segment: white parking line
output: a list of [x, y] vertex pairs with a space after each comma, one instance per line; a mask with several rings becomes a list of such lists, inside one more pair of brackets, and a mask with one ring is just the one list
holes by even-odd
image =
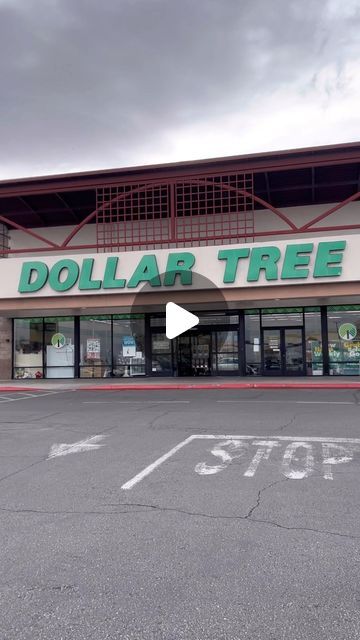
[[[267, 444], [272, 441], [279, 441], [302, 444], [305, 443], [324, 443], [325, 445], [336, 444], [341, 445], [345, 444], [360, 445], [360, 438], [319, 437], [313, 436], [278, 436], [232, 435], [220, 434], [222, 435], [208, 434], [193, 434], [181, 442], [144, 469], [120, 487], [121, 489], [128, 490], [132, 488], [166, 461], [186, 445], [195, 440], [229, 440], [236, 441], [247, 440], [259, 445], [263, 446], [265, 440]], [[338, 462], [333, 462], [330, 457], [326, 463], [334, 464]], [[327, 476], [323, 476], [329, 478], [329, 471], [327, 471]]]
[[257, 404], [262, 403], [269, 404], [267, 403], [286, 404], [324, 404], [329, 405], [327, 404], [334, 405], [355, 405], [355, 402], [347, 401], [312, 401], [300, 400], [302, 401], [296, 400], [251, 400], [246, 399], [242, 400], [217, 400], [216, 403], [233, 403], [237, 404], [248, 403], [253, 403]]
[[24, 396], [20, 394], [21, 395], [16, 395], [16, 397], [1, 396], [1, 398], [0, 403], [13, 402], [26, 399], [30, 399], [29, 398], [28, 396]]
[[339, 443], [344, 442], [354, 444], [360, 444], [360, 438], [342, 438], [336, 437], [296, 436], [281, 436], [277, 435], [273, 436], [268, 436], [260, 435], [262, 436], [250, 435], [224, 435], [202, 434], [197, 434], [190, 437], [193, 439], [255, 439], [253, 440], [262, 439], [273, 439], [287, 441], [300, 441], [298, 440], [309, 442], [330, 442]]
[[356, 403], [349, 401], [329, 401], [331, 402], [325, 401], [296, 401], [296, 404], [322, 404], [341, 405], [349, 405], [356, 404]]
[[[356, 402], [346, 401], [311, 401], [283, 400], [249, 400], [245, 399], [243, 400], [216, 400], [216, 403], [227, 404], [233, 404], [252, 403], [257, 404], [261, 403], [268, 404], [266, 403], [285, 404], [304, 404], [347, 405], [356, 405]], [[140, 401], [132, 400], [107, 400], [105, 401], [83, 401], [82, 404], [156, 404], [189, 404], [191, 400], [144, 400]]]
[[41, 393], [34, 393], [24, 392], [20, 392], [20, 396], [23, 397], [36, 397], [44, 395], [48, 395], [49, 392]]
[[22, 400], [27, 400], [51, 395], [55, 395], [63, 393], [69, 393], [69, 390], [63, 390], [59, 391], [50, 391], [38, 393], [17, 392], [12, 392], [11, 395], [0, 395], [0, 403], [14, 402]]
[[147, 467], [133, 478], [120, 487], [125, 490], [130, 489], [153, 471], [187, 444], [193, 440], [196, 436], [192, 435], [174, 447], [169, 451]]
[[115, 400], [117, 401], [108, 400], [110, 401], [83, 401], [82, 405], [83, 404], [187, 404], [191, 402], [188, 400], [155, 400], [135, 401], [131, 400], [123, 401]]

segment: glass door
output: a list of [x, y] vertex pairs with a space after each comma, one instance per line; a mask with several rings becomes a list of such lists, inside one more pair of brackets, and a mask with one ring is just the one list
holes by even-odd
[[191, 337], [192, 370], [194, 375], [198, 376], [203, 375], [211, 375], [211, 333], [200, 333], [192, 336]]
[[178, 337], [177, 340], [177, 370], [178, 376], [193, 376], [192, 357], [191, 340], [190, 336], [185, 334]]
[[264, 375], [280, 375], [284, 376], [299, 375], [305, 375], [304, 342], [304, 333], [302, 327], [282, 327], [280, 328], [263, 328], [263, 369]]
[[165, 332], [159, 330], [153, 332], [151, 336], [151, 375], [156, 376], [173, 376], [173, 369], [172, 348], [171, 341], [166, 336]]
[[177, 338], [177, 372], [178, 376], [188, 376], [211, 375], [211, 333], [193, 333], [182, 335]]
[[263, 329], [263, 367], [264, 375], [282, 375], [282, 369], [281, 334], [282, 330], [274, 328]]
[[283, 334], [284, 354], [284, 361], [283, 365], [284, 375], [304, 375], [304, 347], [303, 328], [286, 328], [282, 330]]
[[305, 362], [304, 355], [304, 336], [303, 329], [298, 327], [292, 327], [294, 328], [283, 329], [284, 337], [284, 375], [289, 376], [301, 376], [305, 374], [304, 367]]

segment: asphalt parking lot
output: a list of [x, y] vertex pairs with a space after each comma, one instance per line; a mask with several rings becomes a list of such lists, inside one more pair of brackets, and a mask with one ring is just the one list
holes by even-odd
[[337, 390], [272, 391], [246, 390], [93, 392], [86, 391], [3, 393], [0, 398], [0, 532], [1, 538], [0, 637], [9, 640], [129, 640], [282, 640], [350, 640], [360, 638], [360, 392]]

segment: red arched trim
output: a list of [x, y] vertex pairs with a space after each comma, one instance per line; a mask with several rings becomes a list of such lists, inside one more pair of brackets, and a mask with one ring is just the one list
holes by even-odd
[[331, 208], [325, 212], [321, 214], [306, 224], [299, 228], [299, 231], [304, 231], [310, 228], [315, 224], [331, 215], [333, 213], [339, 210], [351, 202], [357, 200], [360, 196], [360, 191], [359, 191]]
[[60, 246], [52, 241], [45, 238], [33, 231], [22, 226], [15, 222], [10, 220], [4, 216], [0, 215], [0, 222], [2, 222], [8, 226], [12, 227], [29, 235], [37, 239], [46, 244], [55, 248], [60, 248]]

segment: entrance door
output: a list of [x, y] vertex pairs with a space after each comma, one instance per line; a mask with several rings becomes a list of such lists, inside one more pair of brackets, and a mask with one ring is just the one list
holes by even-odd
[[182, 335], [177, 338], [177, 370], [178, 376], [186, 376], [211, 375], [211, 333], [191, 333]]
[[304, 338], [303, 328], [296, 327], [292, 328], [283, 327], [281, 328], [263, 328], [263, 369], [264, 375], [281, 375], [285, 376], [294, 375], [305, 375]]
[[192, 364], [191, 343], [191, 339], [189, 335], [182, 335], [177, 338], [177, 370], [178, 376], [192, 376]]
[[304, 336], [303, 329], [297, 327], [295, 328], [288, 328], [282, 329], [283, 335], [283, 340], [284, 348], [283, 346], [284, 362], [284, 375], [305, 375], [304, 341]]

